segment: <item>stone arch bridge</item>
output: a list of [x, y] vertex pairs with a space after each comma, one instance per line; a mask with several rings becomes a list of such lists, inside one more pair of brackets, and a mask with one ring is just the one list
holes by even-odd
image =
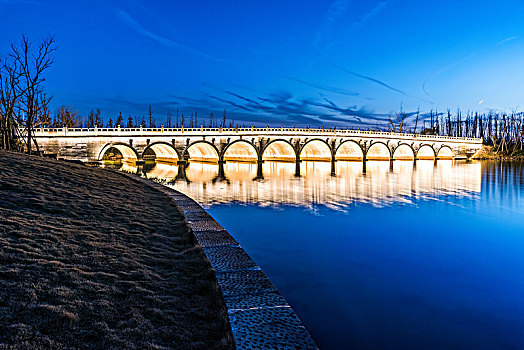
[[261, 163], [267, 160], [275, 161], [296, 162], [298, 170], [300, 161], [327, 161], [333, 164], [337, 161], [362, 161], [365, 170], [366, 161], [371, 160], [389, 161], [392, 165], [394, 160], [445, 159], [470, 158], [482, 148], [481, 139], [371, 131], [299, 128], [122, 128], [65, 128], [36, 130], [35, 135], [40, 151], [48, 155], [56, 155], [57, 158], [87, 162], [100, 162], [109, 154], [116, 154], [125, 161], [139, 164], [148, 160], [186, 165], [189, 160], [222, 164], [228, 161], [255, 162]]

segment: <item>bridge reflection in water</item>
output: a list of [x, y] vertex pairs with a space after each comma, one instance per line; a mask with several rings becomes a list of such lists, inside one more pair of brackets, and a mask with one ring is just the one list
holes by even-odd
[[304, 161], [300, 163], [300, 176], [296, 176], [296, 164], [287, 162], [265, 161], [262, 165], [262, 175], [256, 163], [246, 163], [229, 161], [223, 164], [216, 164], [191, 161], [187, 167], [160, 163], [138, 166], [127, 163], [121, 164], [121, 170], [140, 173], [149, 178], [155, 178], [190, 196], [205, 206], [229, 202], [257, 204], [261, 206], [278, 206], [282, 204], [301, 206], [312, 208], [318, 203], [337, 210], [345, 210], [351, 203], [370, 203], [377, 206], [382, 206], [397, 202], [410, 203], [418, 199], [442, 198], [447, 195], [466, 197], [477, 197], [481, 190], [481, 163], [449, 160], [441, 160], [436, 163], [432, 160], [418, 160], [417, 162], [409, 161], [396, 161], [392, 169], [389, 162], [379, 161], [368, 161], [364, 174], [361, 162], [339, 161], [335, 163], [335, 170], [330, 162]]

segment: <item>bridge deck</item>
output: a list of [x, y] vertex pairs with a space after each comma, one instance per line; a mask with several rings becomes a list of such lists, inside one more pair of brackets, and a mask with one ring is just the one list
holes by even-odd
[[404, 139], [416, 139], [428, 141], [454, 142], [482, 143], [482, 139], [474, 138], [416, 134], [379, 131], [352, 130], [348, 129], [300, 128], [256, 128], [252, 127], [248, 128], [170, 128], [118, 128], [41, 128], [35, 130], [35, 137], [61, 137], [65, 136], [74, 137], [107, 136], [171, 136], [224, 135], [242, 135], [263, 136], [267, 135], [296, 136], [312, 136], [343, 137], [362, 137]]

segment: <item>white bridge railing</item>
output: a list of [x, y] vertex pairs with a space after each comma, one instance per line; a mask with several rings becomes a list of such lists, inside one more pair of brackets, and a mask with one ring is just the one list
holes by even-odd
[[349, 136], [371, 137], [376, 136], [407, 139], [431, 139], [441, 141], [461, 141], [467, 143], [482, 143], [482, 139], [478, 138], [457, 137], [447, 136], [400, 133], [380, 131], [341, 129], [333, 128], [329, 129], [321, 128], [286, 128], [282, 127], [278, 128], [257, 128], [253, 127], [245, 128], [208, 128], [204, 127], [196, 128], [187, 128], [183, 127], [177, 128], [125, 128], [121, 127], [109, 128], [64, 128], [39, 128], [35, 130], [35, 137], [77, 136], [107, 136], [144, 135], [155, 136], [169, 135], [176, 134], [203, 135], [230, 134], [246, 134], [257, 135], [270, 133], [271, 134], [301, 134], [326, 135], [338, 137]]

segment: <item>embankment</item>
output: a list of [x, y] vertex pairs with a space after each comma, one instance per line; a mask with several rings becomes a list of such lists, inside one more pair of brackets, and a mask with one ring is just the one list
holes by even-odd
[[234, 347], [226, 309], [215, 275], [179, 209], [166, 195], [143, 183], [110, 171], [8, 152], [0, 153], [0, 348], [201, 348], [206, 349]]

